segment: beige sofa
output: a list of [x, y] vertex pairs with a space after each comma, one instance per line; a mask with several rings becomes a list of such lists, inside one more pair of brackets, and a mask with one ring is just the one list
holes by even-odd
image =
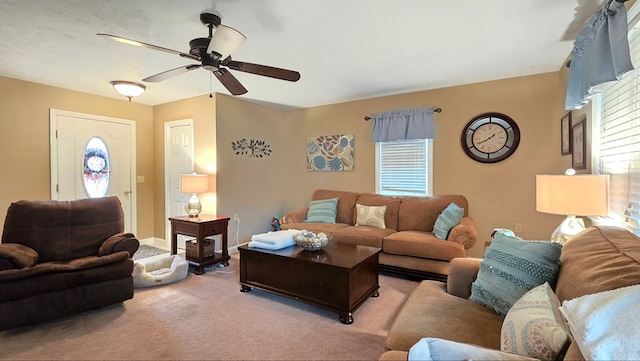
[[[455, 258], [466, 257], [466, 251], [476, 243], [477, 237], [475, 222], [468, 215], [468, 203], [465, 197], [460, 195], [447, 195], [428, 197], [393, 197], [374, 194], [329, 190], [315, 190], [311, 200], [338, 198], [336, 224], [305, 222], [308, 208], [292, 211], [285, 215], [283, 229], [304, 229], [314, 232], [324, 232], [332, 235], [333, 241], [377, 247], [382, 249], [379, 260], [381, 269], [431, 279], [446, 280], [449, 271], [450, 261]], [[447, 240], [443, 240], [434, 236], [433, 231], [436, 220], [442, 211], [452, 202], [464, 209], [464, 217], [449, 233]], [[355, 204], [370, 206], [387, 206], [384, 218], [386, 229], [364, 226], [356, 226]]]
[[[452, 260], [447, 283], [432, 281], [422, 281], [409, 298], [394, 322], [387, 337], [385, 346], [389, 350], [383, 354], [380, 360], [407, 360], [408, 350], [422, 338], [428, 337], [444, 339], [499, 350], [501, 329], [504, 318], [488, 308], [467, 299], [471, 293], [471, 283], [475, 280], [481, 260], [470, 258]], [[595, 293], [640, 284], [640, 239], [624, 229], [613, 227], [590, 227], [564, 245], [555, 293], [560, 302]], [[563, 360], [580, 360], [584, 358], [577, 344], [572, 342]]]

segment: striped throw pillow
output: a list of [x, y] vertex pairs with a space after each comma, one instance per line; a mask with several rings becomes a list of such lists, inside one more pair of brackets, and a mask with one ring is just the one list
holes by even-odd
[[311, 222], [328, 223], [335, 224], [337, 212], [337, 208], [338, 198], [333, 198], [331, 199], [317, 200], [309, 202], [309, 207], [305, 221], [306, 222]]

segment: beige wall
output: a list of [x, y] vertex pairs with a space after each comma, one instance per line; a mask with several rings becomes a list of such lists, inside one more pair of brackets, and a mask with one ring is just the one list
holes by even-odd
[[[547, 239], [562, 217], [538, 213], [535, 209], [535, 175], [546, 173], [559, 174], [566, 168], [560, 153], [560, 120], [562, 113], [560, 77], [557, 72], [538, 75], [358, 101], [285, 112], [281, 117], [258, 106], [233, 98], [233, 107], [220, 100], [218, 111], [218, 128], [219, 156], [218, 189], [219, 211], [244, 213], [243, 224], [250, 229], [265, 231], [269, 229], [270, 211], [281, 214], [289, 210], [306, 206], [314, 189], [320, 188], [375, 192], [375, 171], [374, 144], [371, 140], [371, 124], [363, 119], [365, 115], [382, 111], [414, 107], [433, 106], [441, 107], [444, 111], [436, 116], [436, 137], [434, 144], [434, 194], [463, 194], [469, 199], [471, 216], [478, 222], [479, 242], [468, 254], [472, 256], [481, 256], [492, 229], [498, 227], [514, 229], [515, 223], [522, 223], [521, 236], [527, 239]], [[470, 118], [485, 112], [501, 112], [513, 118], [521, 129], [521, 140], [518, 150], [507, 160], [494, 164], [482, 164], [469, 159], [460, 146], [460, 133]], [[355, 141], [355, 169], [349, 172], [307, 172], [306, 167], [305, 143], [308, 136], [354, 133]], [[232, 139], [261, 137], [273, 143], [274, 154], [265, 161], [232, 156], [226, 149]], [[241, 232], [240, 243], [247, 242], [251, 233]]]
[[153, 212], [154, 204], [153, 191], [154, 187], [152, 175], [153, 169], [152, 138], [148, 136], [153, 131], [153, 113], [151, 107], [131, 102], [87, 94], [8, 78], [0, 77], [0, 170], [0, 218], [3, 223], [9, 203], [22, 199], [50, 199], [49, 116], [50, 109], [56, 109], [132, 120], [136, 122], [136, 153], [137, 175], [145, 176], [145, 183], [137, 183], [137, 234], [139, 238], [151, 237], [153, 233]]
[[[306, 206], [314, 189], [321, 188], [375, 192], [374, 144], [370, 141], [372, 124], [363, 120], [364, 116], [376, 112], [413, 107], [438, 106], [444, 111], [436, 116], [436, 138], [434, 142], [434, 194], [463, 194], [469, 199], [470, 213], [479, 226], [480, 242], [468, 254], [479, 257], [491, 230], [496, 227], [514, 228], [516, 222], [523, 224], [522, 237], [529, 239], [546, 239], [563, 217], [535, 212], [535, 174], [560, 173], [570, 164], [570, 156], [560, 156], [560, 119], [563, 114], [565, 71], [344, 103], [283, 112], [248, 102], [242, 99], [218, 94], [212, 99], [205, 95], [153, 107], [0, 77], [0, 152], [0, 165], [3, 169], [0, 212], [4, 212], [11, 201], [23, 198], [49, 199], [49, 108], [136, 120], [137, 127], [137, 175], [144, 175], [146, 182], [138, 185], [138, 236], [164, 238], [164, 122], [193, 117], [195, 130], [195, 171], [215, 175], [209, 193], [202, 196], [204, 212], [231, 216], [237, 212], [241, 217], [240, 229], [232, 222], [229, 229], [230, 242], [238, 230], [240, 244], [248, 241], [251, 234], [269, 230], [271, 216]], [[460, 133], [465, 124], [476, 115], [489, 111], [505, 113], [518, 122], [522, 135], [520, 146], [511, 158], [496, 164], [483, 164], [472, 161], [464, 153], [460, 144]], [[355, 169], [349, 172], [307, 172], [306, 167], [306, 137], [346, 133], [355, 135]], [[263, 140], [270, 145], [271, 155], [260, 158], [236, 155], [231, 148], [231, 142], [242, 138]]]
[[[237, 213], [240, 218], [240, 225], [232, 221], [229, 226], [229, 246], [236, 246], [235, 237], [237, 232], [239, 244], [247, 242], [252, 234], [262, 233], [271, 229], [271, 221], [274, 214], [282, 214], [282, 194], [288, 192], [288, 185], [300, 181], [292, 178], [289, 170], [292, 165], [287, 159], [288, 143], [297, 124], [284, 118], [282, 112], [217, 93], [217, 117], [218, 171], [217, 178], [218, 190], [217, 197], [219, 214], [231, 217]], [[259, 157], [237, 154], [233, 151], [231, 143], [242, 139], [264, 141], [272, 152], [267, 156]]]

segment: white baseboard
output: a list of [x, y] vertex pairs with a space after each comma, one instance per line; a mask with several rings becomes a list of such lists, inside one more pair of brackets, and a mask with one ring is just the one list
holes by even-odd
[[160, 245], [165, 244], [165, 240], [160, 238], [153, 237], [149, 237], [151, 238], [139, 239], [139, 243], [142, 245]]
[[242, 244], [233, 246], [228, 248], [229, 250], [229, 254], [234, 254], [239, 252], [238, 249], [239, 246], [244, 245], [249, 243], [244, 243]]

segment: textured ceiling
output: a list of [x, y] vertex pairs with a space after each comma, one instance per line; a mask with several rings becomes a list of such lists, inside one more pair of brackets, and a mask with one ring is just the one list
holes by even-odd
[[[145, 77], [194, 62], [175, 55], [120, 43], [95, 35], [108, 33], [188, 53], [190, 39], [208, 36], [208, 30], [199, 22], [199, 13], [206, 11], [221, 14], [222, 23], [241, 31], [248, 39], [232, 55], [233, 59], [296, 70], [301, 73], [301, 79], [294, 83], [233, 71], [234, 76], [249, 90], [242, 98], [283, 109], [314, 106], [547, 72], [558, 70], [572, 49], [572, 37], [565, 34], [575, 17], [579, 2], [597, 5], [598, 1], [575, 0], [204, 0], [0, 0], [0, 75], [120, 99], [108, 82], [112, 80], [140, 81]], [[132, 101], [153, 105], [214, 92], [229, 94], [208, 71], [199, 69], [158, 83], [147, 83], [147, 92]]]

